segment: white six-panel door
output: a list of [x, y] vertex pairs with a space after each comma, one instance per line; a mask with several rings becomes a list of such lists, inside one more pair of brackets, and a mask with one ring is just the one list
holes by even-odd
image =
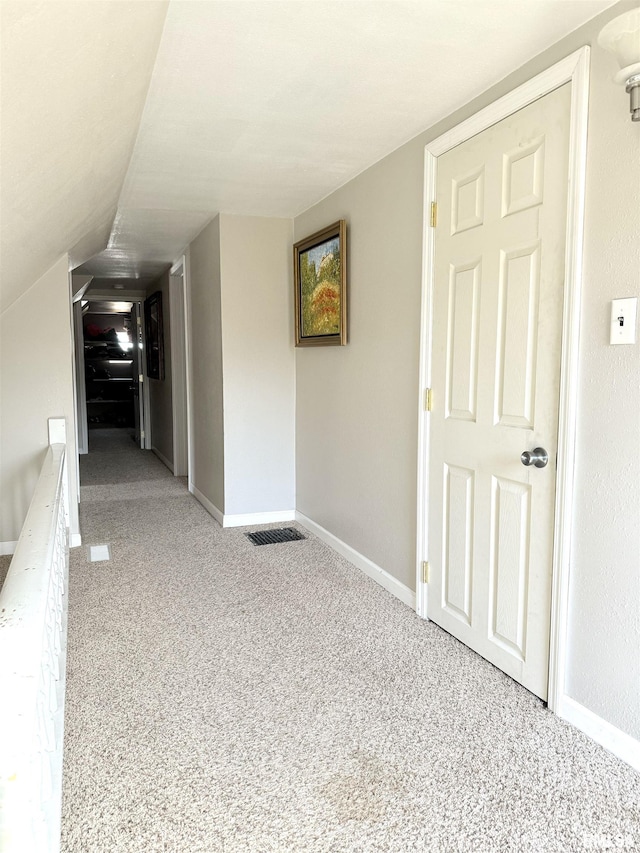
[[[432, 350], [432, 390], [428, 537], [431, 568], [427, 616], [545, 700], [547, 695], [550, 611], [568, 167], [570, 89], [566, 84], [438, 158]], [[545, 468], [523, 467], [520, 453], [540, 446], [548, 450], [549, 462]]]

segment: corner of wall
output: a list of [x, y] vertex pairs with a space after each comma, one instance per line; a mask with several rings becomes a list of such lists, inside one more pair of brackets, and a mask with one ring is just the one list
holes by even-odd
[[581, 731], [608, 751], [640, 772], [640, 741], [634, 738], [608, 722], [569, 696], [565, 695], [561, 699], [558, 716]]
[[[28, 509], [48, 443], [47, 421], [48, 417], [65, 417], [67, 425], [67, 450], [69, 489], [70, 533], [79, 536], [76, 428], [73, 377], [73, 336], [71, 320], [69, 262], [66, 253], [0, 315], [0, 382], [2, 401], [0, 439], [2, 446], [0, 461], [0, 478], [2, 490], [0, 541], [11, 543], [18, 538]], [[37, 331], [32, 336], [24, 335], [28, 328]]]

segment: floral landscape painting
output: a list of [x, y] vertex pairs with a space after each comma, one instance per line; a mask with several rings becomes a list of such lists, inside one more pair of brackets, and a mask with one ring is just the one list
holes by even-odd
[[342, 221], [297, 244], [294, 249], [296, 288], [296, 345], [331, 344], [341, 345], [346, 342], [345, 323], [344, 225]]

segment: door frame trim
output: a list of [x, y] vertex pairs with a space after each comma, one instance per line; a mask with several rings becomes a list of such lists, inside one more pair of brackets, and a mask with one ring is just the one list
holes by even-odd
[[[183, 254], [171, 267], [169, 275], [170, 325], [172, 380], [173, 463], [175, 476], [189, 476], [189, 441], [187, 391], [187, 348], [186, 341], [187, 329], [185, 309], [185, 258]], [[179, 284], [175, 279], [181, 279]]]
[[423, 244], [419, 408], [416, 579], [416, 613], [423, 618], [427, 618], [428, 585], [422, 582], [422, 562], [428, 559], [428, 508], [430, 419], [424, 408], [425, 389], [431, 387], [432, 310], [433, 302], [435, 233], [429, 225], [431, 204], [436, 199], [437, 163], [439, 156], [564, 84], [571, 83], [567, 216], [559, 412], [551, 602], [548, 707], [560, 715], [565, 683], [571, 538], [574, 499], [575, 447], [579, 353], [580, 310], [583, 271], [583, 250], [589, 84], [589, 47], [585, 46], [531, 79], [426, 145], [424, 169]]
[[193, 493], [195, 472], [194, 450], [195, 444], [194, 436], [195, 426], [193, 420], [193, 333], [191, 306], [192, 302], [191, 295], [191, 265], [190, 246], [188, 246], [182, 255], [183, 275], [183, 280], [185, 351], [185, 387], [187, 415], [187, 483], [189, 492]]
[[[143, 387], [142, 392], [144, 428], [145, 436], [143, 449], [151, 450], [151, 429], [150, 404], [146, 361], [146, 357], [142, 356], [141, 363], [143, 379]], [[115, 291], [118, 295], [117, 300], [136, 303], [140, 312], [143, 344], [143, 353], [146, 353], [146, 344], [144, 314], [144, 303], [146, 299], [146, 295], [143, 291], [124, 290]], [[97, 289], [90, 293], [88, 298], [93, 301], [112, 301], [114, 297], [114, 290]]]

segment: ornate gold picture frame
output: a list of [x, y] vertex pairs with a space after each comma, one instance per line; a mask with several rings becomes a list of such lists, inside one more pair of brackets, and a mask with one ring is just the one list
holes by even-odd
[[347, 343], [347, 288], [346, 265], [346, 220], [339, 221], [294, 244], [294, 281], [296, 346], [316, 346], [335, 345], [342, 346]]

